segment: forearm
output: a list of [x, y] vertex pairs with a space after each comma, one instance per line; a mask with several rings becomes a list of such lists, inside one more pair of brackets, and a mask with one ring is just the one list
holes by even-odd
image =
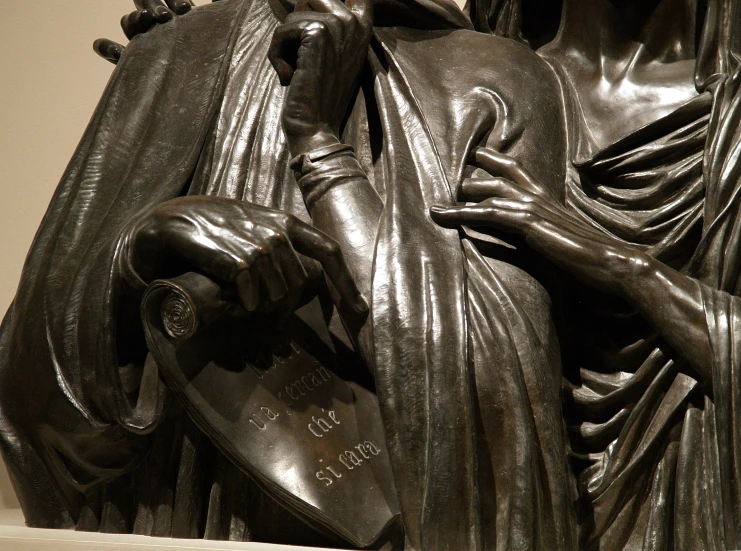
[[[383, 206], [382, 202], [351, 150], [347, 148], [315, 159], [298, 159], [294, 164], [297, 179], [315, 227], [337, 241], [361, 293], [369, 300], [371, 296], [372, 272], [377, 229]], [[372, 349], [367, 321], [347, 316], [341, 313], [348, 329], [359, 348], [359, 352], [370, 365]]]
[[[557, 225], [550, 220], [531, 227], [529, 242], [538, 250], [596, 290], [616, 295], [626, 300], [694, 369], [700, 377], [709, 383], [712, 379], [712, 353], [700, 282], [675, 270], [652, 257], [584, 224], [571, 216], [560, 216]], [[552, 209], [548, 214], [558, 212]]]
[[708, 383], [712, 383], [712, 351], [701, 292], [701, 282], [682, 274], [650, 256], [642, 253], [636, 253], [623, 259], [624, 266], [617, 278], [617, 291], [651, 324], [670, 346], [678, 352], [696, 371]]

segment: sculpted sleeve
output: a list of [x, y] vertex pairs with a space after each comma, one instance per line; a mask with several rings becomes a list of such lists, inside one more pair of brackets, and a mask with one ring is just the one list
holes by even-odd
[[236, 20], [245, 2], [226, 2], [208, 7], [137, 38], [128, 46], [56, 191], [27, 258], [17, 295], [2, 325], [0, 337], [0, 438], [3, 454], [29, 526], [68, 526], [75, 522], [84, 491], [96, 483], [117, 476], [132, 466], [147, 448], [147, 434], [157, 422], [157, 400], [162, 397], [155, 369], [145, 367], [146, 349], [139, 322], [139, 294], [123, 282], [118, 258], [121, 236], [129, 221], [147, 208], [183, 193], [194, 170], [214, 111]]

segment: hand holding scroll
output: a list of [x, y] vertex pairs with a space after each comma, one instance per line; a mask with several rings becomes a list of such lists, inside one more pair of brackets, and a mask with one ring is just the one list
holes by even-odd
[[191, 271], [199, 272], [220, 283], [226, 288], [234, 288], [245, 310], [269, 309], [275, 304], [299, 295], [310, 280], [304, 261], [318, 261], [344, 304], [360, 314], [368, 309], [351, 275], [339, 246], [336, 242], [310, 225], [287, 213], [241, 201], [217, 197], [182, 197], [159, 204], [133, 223], [125, 240], [125, 254], [134, 272], [147, 284], [156, 279], [169, 278]]

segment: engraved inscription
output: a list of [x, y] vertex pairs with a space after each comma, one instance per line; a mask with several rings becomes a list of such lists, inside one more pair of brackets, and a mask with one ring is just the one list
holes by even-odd
[[[352, 471], [358, 468], [362, 467], [362, 465], [381, 453], [381, 449], [371, 441], [366, 441], [363, 443], [359, 444], [352, 450], [348, 450], [339, 455], [338, 460], [345, 470]], [[342, 479], [342, 474], [337, 472], [343, 470], [340, 468], [336, 469], [331, 466], [328, 466], [316, 472], [316, 478], [326, 486], [330, 486], [337, 480]]]
[[254, 413], [250, 416], [249, 421], [252, 425], [258, 429], [258, 430], [263, 431], [267, 429], [267, 422], [271, 422], [276, 420], [280, 414], [272, 411], [269, 407], [261, 407], [259, 413]]
[[[311, 433], [318, 438], [322, 438], [325, 434], [330, 432], [333, 427], [341, 424], [333, 410], [331, 410], [326, 414], [330, 421], [328, 421], [322, 417], [317, 418], [316, 416], [312, 416], [312, 422], [308, 424], [308, 428]], [[325, 412], [324, 407], [321, 412]]]
[[285, 406], [290, 407], [304, 396], [306, 396], [330, 380], [330, 373], [326, 367], [320, 365], [318, 368], [286, 385], [283, 390], [278, 392], [278, 397]]

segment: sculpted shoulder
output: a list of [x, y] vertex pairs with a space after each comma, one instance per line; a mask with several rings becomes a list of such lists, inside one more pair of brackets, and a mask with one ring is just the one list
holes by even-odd
[[406, 71], [421, 72], [427, 74], [427, 79], [445, 83], [454, 95], [466, 94], [478, 89], [494, 91], [517, 102], [524, 100], [542, 102], [553, 106], [560, 105], [560, 86], [555, 74], [549, 65], [527, 46], [513, 40], [467, 30], [443, 31], [430, 31], [396, 28], [383, 31], [384, 41], [392, 52], [400, 55]]
[[545, 87], [559, 88], [556, 77], [551, 67], [529, 47], [514, 40], [466, 30], [461, 30], [450, 33], [439, 41], [438, 47], [446, 52], [452, 62], [459, 67], [467, 66], [472, 69], [468, 71], [458, 71], [459, 78], [463, 77], [470, 86], [500, 87], [503, 82], [518, 83], [524, 86], [539, 84]]
[[201, 50], [207, 53], [214, 61], [225, 54], [229, 39], [241, 19], [240, 15], [250, 4], [246, 2], [216, 2], [198, 7], [184, 16], [176, 17], [173, 21], [159, 25], [148, 32], [135, 36], [124, 51], [124, 57], [149, 57], [149, 61], [166, 57], [168, 62], [175, 60], [182, 60], [188, 52]]
[[449, 147], [454, 158], [456, 147], [466, 151], [473, 137], [486, 136], [483, 145], [517, 158], [538, 178], [552, 188], [559, 197], [563, 195], [566, 161], [565, 121], [561, 88], [556, 75], [550, 66], [528, 47], [515, 41], [466, 30], [446, 31], [424, 31], [397, 28], [383, 30], [378, 36], [404, 72], [422, 108], [428, 115], [428, 124], [441, 137], [439, 148]]

